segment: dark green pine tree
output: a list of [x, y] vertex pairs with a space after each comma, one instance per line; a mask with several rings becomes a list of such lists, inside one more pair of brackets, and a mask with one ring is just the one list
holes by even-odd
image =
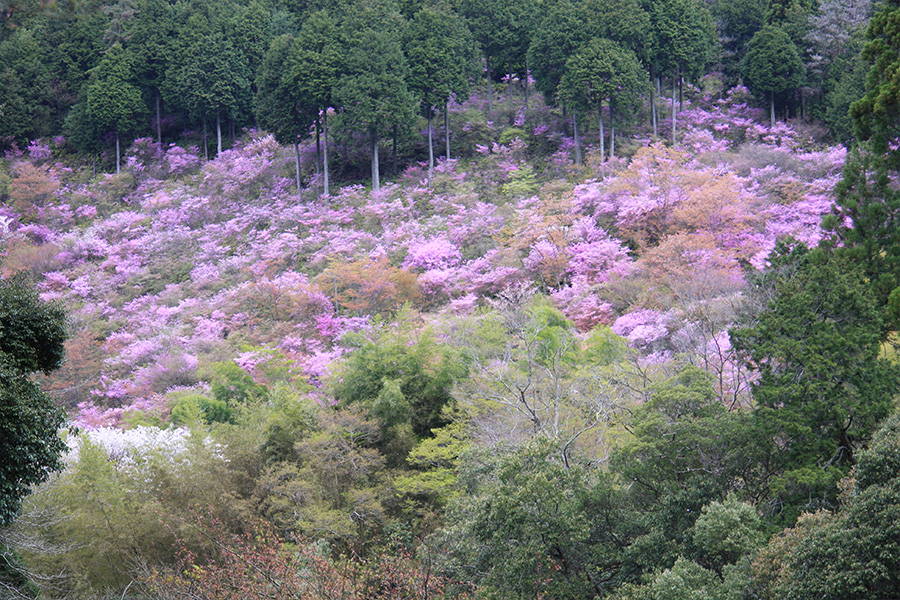
[[866, 83], [866, 94], [851, 106], [851, 114], [855, 122], [859, 140], [870, 140], [872, 152], [885, 156], [892, 170], [900, 168], [900, 146], [897, 142], [900, 137], [900, 29], [896, 26], [900, 15], [900, 0], [886, 0], [870, 21], [862, 56], [871, 64]]
[[[432, 176], [434, 166], [433, 119], [438, 107], [444, 107], [446, 116], [446, 105], [452, 93], [461, 99], [468, 93], [470, 79], [477, 75], [474, 51], [474, 40], [463, 20], [444, 6], [426, 6], [415, 14], [406, 31], [404, 46], [410, 70], [408, 80], [409, 89], [420, 99], [420, 108], [424, 113], [428, 123], [429, 181]], [[446, 133], [447, 155], [449, 159], [449, 129]]]
[[653, 0], [650, 6], [651, 33], [650, 37], [652, 41], [651, 60], [662, 73], [668, 73], [672, 78], [672, 141], [677, 139], [676, 87], [680, 89], [683, 77], [695, 77], [701, 73], [710, 59], [715, 33], [711, 16], [707, 8], [696, 0]]
[[[566, 72], [560, 83], [560, 94], [573, 109], [578, 108], [586, 110], [596, 108], [598, 115], [601, 156], [605, 156], [605, 137], [602, 110], [604, 102], [608, 102], [611, 109], [611, 118], [614, 119], [614, 106], [622, 109], [633, 108], [638, 105], [641, 93], [649, 87], [648, 75], [633, 52], [607, 39], [595, 39], [567, 61]], [[611, 143], [610, 155], [614, 154], [614, 128]]]
[[836, 201], [831, 214], [825, 219], [824, 228], [832, 232], [829, 243], [842, 253], [847, 254], [861, 266], [886, 316], [882, 333], [885, 340], [900, 322], [900, 194], [896, 186], [900, 164], [900, 123], [900, 37], [894, 24], [900, 16], [900, 2], [891, 0], [871, 19], [862, 56], [871, 64], [866, 82], [864, 97], [851, 105], [851, 113], [860, 145], [851, 155], [844, 168], [842, 179], [836, 187]]
[[469, 27], [484, 56], [487, 76], [489, 112], [493, 119], [493, 82], [495, 69], [506, 67], [511, 69], [526, 59], [530, 42], [531, 24], [535, 13], [531, 9], [532, 2], [528, 0], [459, 0], [456, 4], [459, 13], [468, 20]]
[[881, 420], [890, 414], [900, 380], [898, 365], [880, 357], [882, 334], [882, 312], [859, 264], [848, 254], [781, 243], [770, 258], [770, 267], [751, 281], [751, 298], [762, 305], [762, 310], [743, 325], [731, 331], [733, 346], [744, 355], [748, 367], [760, 374], [752, 393], [758, 407], [754, 413], [757, 428], [767, 437], [777, 441], [780, 485], [782, 502], [795, 511], [790, 516], [836, 501], [838, 481], [849, 472], [858, 450], [864, 447]]
[[350, 129], [366, 134], [369, 138], [371, 157], [372, 190], [380, 190], [379, 138], [394, 132], [394, 128], [411, 127], [415, 108], [415, 100], [408, 87], [408, 65], [402, 49], [402, 35], [406, 23], [392, 0], [358, 0], [342, 24], [341, 38], [344, 68], [333, 91], [335, 104], [340, 107], [345, 125]]
[[[285, 74], [297, 87], [301, 97], [301, 104], [313, 110], [317, 139], [317, 169], [321, 163], [323, 179], [323, 192], [326, 196], [330, 194], [329, 180], [328, 111], [334, 104], [333, 95], [341, 68], [341, 56], [337, 25], [329, 12], [322, 10], [310, 14], [305, 21], [298, 35], [297, 42], [298, 52], [294, 55]], [[321, 143], [319, 137], [321, 131]]]
[[157, 143], [162, 144], [162, 90], [171, 55], [171, 43], [175, 35], [175, 24], [172, 6], [165, 0], [139, 0], [136, 14], [130, 25], [130, 38], [126, 49], [134, 58], [134, 66], [137, 83], [149, 104], [154, 108]]
[[24, 29], [18, 29], [7, 40], [0, 43], [0, 149], [14, 142], [23, 145], [29, 140], [50, 133], [52, 111], [51, 80], [50, 73], [45, 65], [44, 52], [31, 32]]
[[250, 59], [241, 48], [242, 42], [234, 36], [231, 27], [236, 18], [237, 7], [229, 3], [217, 4], [215, 12], [211, 5], [196, 2], [183, 4], [177, 18], [177, 35], [171, 46], [172, 55], [164, 81], [163, 96], [167, 105], [183, 110], [192, 122], [203, 125], [205, 139], [206, 123], [213, 118], [216, 124], [217, 151], [222, 149], [222, 119], [234, 119], [251, 112], [253, 101], [251, 82], [253, 75]]
[[146, 108], [140, 91], [134, 83], [134, 72], [131, 57], [116, 43], [106, 53], [94, 72], [86, 94], [86, 115], [100, 134], [112, 133], [115, 139], [116, 155], [116, 172], [119, 173], [121, 158], [121, 137], [133, 134], [141, 128], [146, 114]]
[[544, 96], [546, 101], [551, 104], [556, 104], [559, 100], [558, 96], [559, 84], [565, 72], [567, 59], [591, 39], [582, 14], [577, 5], [568, 0], [562, 0], [548, 8], [542, 22], [534, 33], [528, 53], [528, 61], [535, 79], [535, 86]]
[[287, 67], [294, 59], [294, 55], [298, 52], [296, 40], [291, 34], [285, 34], [273, 40], [257, 74], [256, 83], [257, 91], [255, 105], [257, 117], [261, 126], [273, 134], [280, 143], [293, 145], [295, 152], [295, 173], [297, 189], [302, 189], [299, 148], [300, 141], [308, 137], [310, 125], [315, 119], [311, 108], [303, 104], [299, 89], [288, 75]]
[[750, 90], [759, 95], [766, 96], [769, 100], [771, 125], [775, 124], [775, 102], [776, 96], [796, 89], [802, 83], [805, 70], [798, 51], [788, 34], [778, 27], [769, 25], [757, 32], [749, 42], [742, 67], [743, 77]]

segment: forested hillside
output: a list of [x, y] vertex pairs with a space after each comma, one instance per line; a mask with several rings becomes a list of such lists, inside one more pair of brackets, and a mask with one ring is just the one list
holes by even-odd
[[896, 2], [769, 3], [753, 0], [488, 0], [310, 3], [125, 0], [110, 4], [16, 1], [0, 3], [0, 241], [0, 598], [488, 598], [733, 599], [893, 598], [900, 585], [896, 327], [900, 318], [900, 227]]

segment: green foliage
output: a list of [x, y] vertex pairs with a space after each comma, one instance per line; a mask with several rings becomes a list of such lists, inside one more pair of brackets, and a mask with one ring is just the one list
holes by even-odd
[[229, 362], [216, 363], [210, 366], [211, 376], [211, 390], [215, 400], [231, 406], [246, 403], [251, 401], [265, 398], [267, 394], [266, 388], [255, 383], [252, 376], [235, 363]]
[[10, 38], [0, 43], [0, 126], [0, 144], [5, 145], [14, 140], [22, 147], [30, 140], [50, 132], [51, 103], [50, 82], [50, 73], [46, 66], [42, 48], [31, 31], [20, 29], [13, 33]]
[[314, 430], [296, 438], [291, 461], [276, 462], [263, 472], [256, 482], [253, 498], [256, 510], [286, 535], [298, 534], [315, 539], [321, 539], [342, 550], [368, 541], [385, 525], [385, 509], [382, 501], [389, 496], [384, 479], [384, 458], [376, 447], [379, 441], [379, 425], [364, 416], [358, 408], [338, 411], [326, 410], [319, 413]]
[[603, 595], [608, 582], [620, 567], [622, 548], [619, 535], [627, 525], [627, 509], [609, 475], [591, 465], [572, 458], [567, 460], [560, 444], [540, 435], [520, 448], [500, 450], [496, 448], [469, 452], [462, 461], [460, 479], [466, 492], [450, 506], [446, 528], [433, 538], [432, 543], [439, 544], [449, 552], [447, 567], [458, 577], [478, 584], [487, 598], [551, 597], [556, 598], [579, 598]]
[[[710, 375], [694, 367], [687, 367], [674, 377], [653, 387], [651, 400], [636, 409], [630, 422], [634, 438], [625, 441], [613, 454], [611, 461], [613, 468], [633, 484], [630, 491], [631, 500], [641, 515], [635, 524], [641, 529], [634, 543], [628, 550], [632, 579], [641, 573], [670, 567], [678, 556], [694, 556], [693, 541], [690, 534], [705, 505], [724, 500], [729, 493], [745, 494], [748, 499], [757, 499], [766, 493], [764, 474], [757, 472], [758, 465], [764, 462], [770, 442], [754, 435], [749, 426], [751, 415], [740, 411], [729, 412], [716, 397]], [[717, 562], [707, 557], [709, 564]]]
[[892, 597], [900, 585], [897, 568], [900, 558], [896, 541], [900, 535], [900, 481], [897, 466], [900, 462], [900, 432], [898, 415], [894, 414], [873, 437], [870, 447], [858, 454], [857, 479], [848, 481], [840, 510], [833, 514], [821, 513], [805, 516], [794, 528], [786, 530], [771, 542], [754, 564], [755, 585], [760, 598], [770, 599], [790, 597], [802, 600], [817, 598], [833, 598], [837, 600]]
[[133, 83], [134, 71], [131, 57], [118, 44], [107, 51], [97, 68], [87, 89], [87, 114], [101, 134], [112, 131], [119, 135], [124, 136], [134, 133], [143, 125], [142, 120], [147, 111], [140, 92]]
[[[835, 188], [837, 199], [831, 213], [823, 220], [823, 227], [832, 232], [833, 238], [827, 242], [864, 274], [879, 306], [885, 308], [891, 295], [900, 285], [900, 195], [893, 184], [895, 172], [885, 157], [875, 153], [869, 144], [865, 144], [853, 151], [844, 167], [841, 180]], [[883, 338], [897, 326], [899, 313], [883, 313]]]
[[342, 30], [343, 44], [342, 48], [344, 69], [334, 87], [335, 102], [344, 109], [348, 126], [363, 133], [374, 133], [379, 136], [390, 134], [393, 126], [409, 126], [415, 104], [407, 83], [409, 65], [402, 50], [402, 35], [405, 23], [391, 0], [380, 0], [375, 2], [357, 2]]
[[787, 34], [777, 26], [767, 25], [753, 36], [748, 45], [742, 68], [744, 80], [750, 89], [756, 94], [768, 96], [781, 94], [799, 87], [804, 75], [804, 68], [796, 47]]
[[898, 101], [898, 91], [900, 84], [900, 35], [896, 27], [896, 21], [900, 12], [900, 4], [895, 0], [889, 0], [880, 5], [880, 9], [871, 19], [866, 35], [867, 41], [863, 50], [863, 56], [871, 65], [866, 82], [866, 94], [851, 106], [851, 113], [857, 126], [857, 132], [861, 139], [872, 139], [874, 153], [880, 154], [890, 154], [892, 166], [896, 168], [900, 163], [897, 149], [890, 150], [888, 144], [898, 136], [898, 122], [900, 122], [900, 101]]
[[765, 542], [764, 526], [755, 508], [750, 504], [738, 501], [731, 497], [722, 502], [715, 501], [703, 507], [702, 513], [695, 523], [693, 529], [693, 544], [705, 565], [720, 574], [725, 565], [733, 565], [744, 557], [750, 555]]
[[600, 106], [603, 102], [607, 101], [617, 108], [624, 110], [636, 108], [641, 93], [650, 87], [647, 72], [641, 66], [633, 52], [609, 40], [603, 39], [594, 39], [566, 62], [566, 72], [560, 83], [560, 95], [570, 106], [588, 109]]
[[48, 373], [59, 366], [63, 358], [65, 340], [67, 336], [65, 315], [61, 307], [41, 301], [23, 273], [11, 279], [0, 280], [0, 456], [5, 457], [0, 463], [0, 524], [7, 524], [15, 517], [30, 486], [44, 481], [52, 472], [61, 469], [60, 454], [66, 446], [56, 432], [64, 425], [65, 415], [28, 376], [36, 372]]
[[455, 351], [448, 346], [438, 343], [432, 330], [408, 332], [387, 329], [374, 340], [361, 342], [345, 363], [334, 383], [334, 396], [345, 406], [360, 404], [367, 408], [370, 415], [378, 421], [382, 430], [382, 446], [386, 451], [391, 442], [406, 440], [389, 455], [393, 464], [400, 464], [411, 445], [403, 449], [405, 443], [414, 442], [409, 433], [419, 438], [431, 437], [432, 430], [447, 424], [442, 412], [451, 402], [450, 386], [466, 373]]
[[447, 101], [451, 94], [455, 94], [459, 102], [467, 97], [470, 78], [477, 74], [474, 51], [475, 47], [472, 35], [465, 23], [458, 15], [442, 5], [426, 5], [415, 14], [405, 32], [404, 47], [409, 66], [408, 87], [422, 100], [422, 110], [428, 115]]
[[711, 16], [706, 6], [695, 0], [657, 0], [652, 2], [649, 10], [653, 43], [653, 62], [657, 63], [665, 73], [698, 76], [709, 61], [715, 34]]
[[203, 394], [192, 393], [183, 395], [172, 408], [170, 418], [173, 424], [191, 426], [202, 422], [207, 424], [216, 423], [229, 423], [234, 420], [233, 409], [221, 400], [209, 398]]
[[119, 596], [136, 577], [139, 564], [166, 564], [175, 560], [172, 550], [176, 537], [183, 539], [186, 551], [200, 552], [207, 546], [190, 524], [180, 519], [199, 504], [218, 514], [227, 525], [240, 508], [235, 499], [235, 476], [221, 446], [215, 443], [202, 428], [197, 428], [182, 443], [181, 449], [154, 444], [148, 440], [174, 438], [163, 431], [147, 428], [144, 445], [124, 446], [115, 443], [109, 448], [93, 442], [84, 434], [78, 442], [78, 458], [60, 475], [49, 480], [37, 488], [16, 524], [16, 533], [22, 541], [23, 558], [47, 597], [96, 598], [99, 593]]
[[866, 443], [882, 419], [891, 411], [900, 376], [897, 366], [879, 357], [882, 331], [881, 316], [870, 286], [858, 266], [844, 255], [818, 250], [810, 251], [801, 245], [780, 245], [770, 259], [771, 266], [753, 282], [754, 292], [765, 307], [749, 325], [732, 331], [733, 344], [746, 358], [748, 366], [760, 374], [752, 393], [759, 407], [754, 412], [755, 426], [769, 438], [778, 440], [784, 468], [781, 476], [796, 490], [795, 502], [832, 502], [837, 491], [832, 487], [840, 472], [846, 473], [855, 461], [854, 453]]

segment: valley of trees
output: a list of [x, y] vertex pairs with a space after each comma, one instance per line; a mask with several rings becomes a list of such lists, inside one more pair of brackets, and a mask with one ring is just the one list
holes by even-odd
[[0, 599], [326, 599], [419, 598], [677, 600], [894, 598], [900, 588], [900, 362], [895, 351], [900, 312], [900, 99], [896, 1], [679, 0], [231, 1], [178, 0], [58, 1], [10, 0], [0, 10]]

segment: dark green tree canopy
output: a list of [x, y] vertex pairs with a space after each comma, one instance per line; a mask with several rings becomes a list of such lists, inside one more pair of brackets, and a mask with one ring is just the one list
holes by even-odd
[[882, 312], [859, 265], [845, 254], [781, 243], [772, 256], [770, 268], [754, 279], [752, 295], [764, 308], [744, 326], [731, 331], [734, 347], [745, 356], [748, 366], [760, 376], [753, 388], [753, 396], [758, 406], [754, 414], [758, 426], [769, 438], [779, 440], [780, 461], [787, 466], [781, 476], [787, 494], [796, 493], [795, 501], [812, 502], [812, 508], [836, 499], [836, 483], [855, 463], [855, 453], [864, 447], [882, 419], [891, 411], [900, 380], [898, 366], [880, 356], [882, 333]]
[[781, 29], [775, 26], [766, 26], [754, 35], [748, 44], [747, 53], [743, 63], [742, 70], [745, 82], [753, 92], [761, 95], [780, 94], [798, 87], [802, 81], [804, 68], [796, 47], [787, 34]]
[[648, 75], [642, 67], [633, 52], [607, 39], [594, 39], [567, 61], [565, 74], [560, 82], [560, 95], [568, 104], [588, 109], [597, 107], [604, 102], [609, 102], [621, 108], [634, 107], [637, 103], [641, 93], [649, 87]]
[[871, 139], [874, 151], [879, 154], [890, 156], [890, 161], [893, 168], [900, 166], [900, 151], [888, 145], [900, 135], [900, 29], [897, 25], [900, 14], [900, 3], [896, 0], [887, 0], [882, 4], [882, 8], [872, 17], [866, 35], [867, 41], [863, 50], [863, 56], [871, 65], [866, 83], [866, 95], [851, 106], [851, 113], [856, 123], [857, 132], [861, 139]]
[[95, 70], [94, 76], [87, 90], [87, 114], [101, 132], [114, 132], [122, 136], [131, 134], [139, 129], [146, 114], [146, 108], [139, 89], [134, 85], [134, 73], [132, 59], [120, 45], [116, 44], [106, 52], [102, 61]]
[[444, 104], [453, 93], [462, 100], [468, 93], [470, 79], [477, 75], [474, 39], [464, 21], [454, 13], [443, 6], [425, 6], [415, 14], [406, 29], [404, 47], [409, 66], [408, 86], [422, 102], [421, 109], [427, 113]]
[[650, 6], [649, 12], [651, 24], [653, 49], [651, 54], [653, 62], [659, 65], [663, 72], [692, 76], [698, 76], [709, 61], [715, 37], [713, 22], [709, 10], [697, 0], [654, 0]]
[[0, 524], [7, 524], [14, 518], [30, 486], [41, 482], [53, 471], [61, 468], [60, 455], [65, 446], [57, 433], [66, 417], [29, 377], [33, 373], [51, 371], [59, 366], [63, 358], [66, 329], [65, 313], [59, 306], [42, 302], [23, 274], [11, 279], [0, 281], [0, 458]]

